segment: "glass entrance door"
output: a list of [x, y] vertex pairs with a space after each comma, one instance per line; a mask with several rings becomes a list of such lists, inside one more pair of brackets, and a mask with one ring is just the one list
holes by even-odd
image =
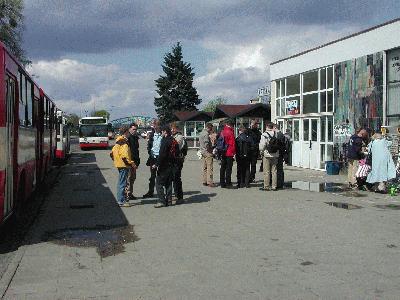
[[320, 169], [320, 144], [319, 146], [320, 140], [320, 118], [306, 118], [302, 120], [302, 127], [303, 131], [302, 134], [301, 167], [313, 169]]

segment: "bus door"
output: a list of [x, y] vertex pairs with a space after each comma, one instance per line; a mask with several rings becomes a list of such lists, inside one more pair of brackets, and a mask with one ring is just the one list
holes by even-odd
[[5, 79], [6, 93], [6, 108], [5, 131], [5, 141], [4, 139], [5, 147], [5, 189], [4, 218], [10, 213], [12, 209], [14, 204], [16, 175], [16, 153], [15, 144], [16, 133], [15, 118], [16, 94], [16, 81], [9, 76], [7, 74]]

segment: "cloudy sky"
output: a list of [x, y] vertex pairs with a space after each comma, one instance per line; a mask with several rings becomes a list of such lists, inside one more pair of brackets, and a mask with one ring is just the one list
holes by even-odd
[[155, 115], [153, 103], [156, 94], [154, 81], [162, 72], [163, 57], [177, 41], [182, 41], [184, 61], [190, 62], [196, 74], [194, 84], [204, 104], [220, 95], [233, 103], [246, 103], [257, 95], [257, 89], [269, 81], [269, 63], [315, 46], [399, 17], [400, 13], [400, 0], [371, 0], [367, 1], [329, 0], [263, 0], [198, 0], [194, 1], [178, 0], [171, 1], [133, 0], [25, 0], [25, 20], [24, 47], [33, 63], [29, 71], [36, 76], [36, 80], [56, 101], [63, 111], [78, 113], [100, 108], [111, 111], [111, 119], [132, 115]]

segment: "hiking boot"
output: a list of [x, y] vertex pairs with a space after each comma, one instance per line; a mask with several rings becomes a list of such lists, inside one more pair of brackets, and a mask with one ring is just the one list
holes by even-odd
[[141, 197], [145, 199], [148, 198], [153, 198], [154, 196], [154, 194], [153, 193], [149, 193], [149, 192], [145, 194]]

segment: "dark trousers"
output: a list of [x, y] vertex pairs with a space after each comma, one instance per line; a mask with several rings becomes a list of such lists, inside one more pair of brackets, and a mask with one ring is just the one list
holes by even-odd
[[231, 180], [233, 161], [233, 157], [230, 157], [222, 156], [221, 160], [220, 177], [220, 184], [221, 186], [230, 185], [232, 184]]
[[259, 154], [259, 151], [256, 151], [258, 152], [252, 154], [250, 164], [250, 181], [251, 183], [254, 179], [255, 181], [255, 176], [257, 171], [256, 167]]
[[181, 178], [182, 174], [183, 162], [179, 162], [174, 166], [173, 184], [175, 195], [179, 200], [183, 199], [183, 195], [182, 180]]
[[173, 171], [173, 167], [167, 167], [165, 168], [157, 171], [156, 184], [157, 193], [159, 198], [159, 201], [163, 203], [167, 206], [169, 201], [171, 201], [172, 197], [172, 189]]
[[284, 186], [284, 167], [283, 169], [284, 160], [282, 156], [281, 155], [278, 159], [277, 170], [277, 188], [283, 188]]
[[251, 158], [237, 158], [237, 181], [238, 187], [247, 187], [249, 186], [250, 178], [250, 168]]
[[157, 173], [157, 169], [153, 169], [151, 166], [150, 169], [151, 174], [149, 180], [149, 188], [148, 193], [150, 194], [154, 194], [155, 185], [156, 181]]

